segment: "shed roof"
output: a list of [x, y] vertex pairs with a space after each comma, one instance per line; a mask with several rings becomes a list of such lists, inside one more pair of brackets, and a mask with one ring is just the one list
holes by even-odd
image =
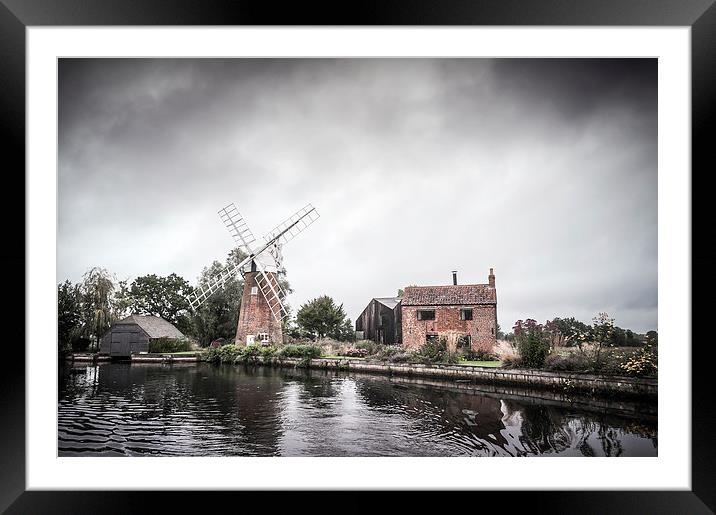
[[178, 330], [173, 324], [162, 318], [155, 316], [131, 315], [117, 322], [117, 324], [124, 324], [135, 323], [143, 329], [150, 338], [169, 338], [176, 339], [185, 338], [185, 335]]
[[378, 302], [379, 302], [387, 307], [391, 309], [396, 308], [394, 307], [401, 301], [402, 297], [390, 297], [386, 298], [373, 298]]
[[488, 284], [475, 284], [471, 285], [422, 286], [409, 286], [404, 289], [404, 295], [401, 302], [403, 306], [459, 305], [482, 304], [496, 304], [496, 290]]

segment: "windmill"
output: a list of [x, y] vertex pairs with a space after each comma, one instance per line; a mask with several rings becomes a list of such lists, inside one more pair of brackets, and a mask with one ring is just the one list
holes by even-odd
[[284, 304], [286, 295], [279, 283], [277, 275], [282, 266], [282, 246], [293, 238], [318, 219], [319, 214], [311, 204], [305, 206], [266, 234], [258, 243], [235, 205], [232, 203], [218, 211], [219, 216], [241, 251], [248, 255], [244, 260], [225, 269], [208, 285], [199, 287], [188, 299], [191, 307], [195, 310], [200, 306], [213, 294], [224, 286], [228, 280], [240, 273], [244, 279], [244, 284], [236, 336], [236, 343], [271, 342], [282, 342], [282, 321], [289, 315]]

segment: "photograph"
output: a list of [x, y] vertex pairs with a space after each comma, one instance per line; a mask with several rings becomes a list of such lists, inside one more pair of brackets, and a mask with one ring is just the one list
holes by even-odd
[[[57, 351], [57, 457], [658, 457], [659, 256], [658, 251], [658, 58], [619, 57], [155, 57], [57, 57]], [[689, 271], [669, 270], [668, 274], [690, 282]]]

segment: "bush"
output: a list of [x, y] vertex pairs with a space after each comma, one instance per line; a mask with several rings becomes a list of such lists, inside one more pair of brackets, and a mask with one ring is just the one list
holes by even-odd
[[648, 344], [641, 348], [624, 362], [620, 366], [620, 370], [628, 375], [639, 376], [654, 376], [657, 374], [658, 366], [658, 357], [651, 344]]
[[471, 361], [492, 361], [499, 360], [499, 357], [494, 352], [490, 352], [485, 350], [466, 350], [462, 352], [463, 359]]
[[546, 358], [544, 368], [553, 371], [582, 371], [588, 369], [590, 366], [589, 362], [583, 354], [579, 353], [570, 353], [564, 356], [559, 354], [553, 353]]
[[277, 353], [279, 358], [302, 358], [308, 360], [320, 357], [322, 354], [322, 350], [320, 346], [316, 345], [305, 345], [289, 344], [279, 349]]
[[415, 361], [426, 364], [442, 363], [451, 364], [457, 363], [459, 359], [456, 352], [449, 352], [447, 345], [447, 341], [444, 339], [440, 339], [436, 340], [428, 340], [418, 351], [413, 354]]
[[546, 332], [541, 324], [537, 324], [535, 320], [528, 319], [523, 323], [520, 319], [513, 328], [522, 364], [524, 366], [532, 368], [541, 368], [544, 364], [547, 356], [550, 350], [550, 341], [549, 334]]
[[259, 351], [261, 356], [264, 361], [268, 362], [273, 360], [277, 356], [278, 350], [275, 346], [262, 346]]
[[387, 358], [389, 362], [394, 363], [404, 363], [409, 362], [414, 359], [413, 353], [402, 351], [391, 354], [388, 358]]
[[518, 368], [522, 366], [522, 359], [517, 355], [510, 355], [504, 357], [501, 359], [503, 368]]
[[383, 346], [375, 356], [381, 360], [390, 360], [394, 356], [401, 354], [406, 354], [405, 348], [401, 346]]
[[234, 362], [235, 364], [239, 363], [254, 364], [259, 362], [259, 358], [262, 357], [262, 346], [255, 344], [251, 344], [239, 349], [239, 353], [234, 357]]
[[163, 353], [182, 352], [191, 350], [191, 342], [186, 339], [178, 339], [161, 338], [154, 340], [150, 340], [149, 345], [149, 353]]
[[218, 361], [221, 363], [234, 363], [237, 357], [241, 354], [242, 350], [235, 344], [229, 344], [218, 348], [217, 352], [218, 356]]
[[361, 349], [366, 351], [368, 353], [365, 355], [375, 355], [380, 353], [383, 350], [384, 346], [375, 342], [371, 340], [362, 340], [355, 345], [356, 348]]

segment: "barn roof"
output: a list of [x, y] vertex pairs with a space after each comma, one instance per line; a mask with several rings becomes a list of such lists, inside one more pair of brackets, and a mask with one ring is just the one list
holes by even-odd
[[386, 298], [373, 298], [378, 302], [379, 302], [389, 308], [392, 309], [401, 301], [401, 297], [390, 297]]
[[166, 320], [155, 316], [130, 315], [116, 323], [121, 324], [135, 323], [143, 329], [150, 338], [167, 338], [178, 339], [185, 338], [184, 334], [179, 331], [175, 326]]
[[474, 284], [472, 285], [421, 286], [411, 286], [405, 287], [402, 302], [402, 306], [460, 305], [483, 304], [496, 304], [496, 290], [488, 284]]

